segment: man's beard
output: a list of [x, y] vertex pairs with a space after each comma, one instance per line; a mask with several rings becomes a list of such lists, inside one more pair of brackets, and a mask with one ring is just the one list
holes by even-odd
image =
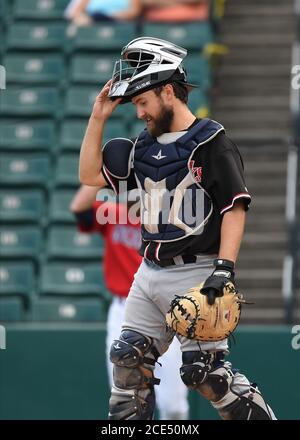
[[155, 118], [152, 118], [151, 123], [152, 121], [153, 126], [151, 127], [147, 127], [149, 133], [152, 137], [156, 138], [162, 135], [162, 134], [167, 133], [171, 131], [171, 127], [173, 120], [174, 116], [174, 112], [173, 108], [168, 106], [162, 105], [161, 108], [161, 112], [159, 116]]

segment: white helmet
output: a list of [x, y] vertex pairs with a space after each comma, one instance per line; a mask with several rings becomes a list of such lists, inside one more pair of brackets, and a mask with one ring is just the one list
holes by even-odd
[[189, 89], [196, 86], [187, 83], [186, 72], [182, 64], [182, 60], [187, 56], [187, 50], [170, 42], [160, 39], [152, 37], [143, 37], [132, 40], [121, 51], [121, 59], [115, 63], [109, 95], [110, 98], [114, 98], [123, 97], [122, 103], [130, 101], [132, 97], [158, 86], [175, 81], [184, 85]]

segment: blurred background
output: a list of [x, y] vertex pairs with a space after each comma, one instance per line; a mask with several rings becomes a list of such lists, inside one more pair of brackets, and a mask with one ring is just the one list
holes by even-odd
[[[79, 186], [78, 175], [79, 150], [93, 102], [102, 85], [110, 78], [115, 60], [119, 58], [121, 47], [133, 38], [144, 35], [164, 38], [187, 48], [189, 53], [185, 63], [189, 80], [201, 86], [190, 94], [190, 107], [199, 118], [210, 117], [225, 125], [228, 135], [236, 142], [243, 156], [248, 189], [253, 196], [237, 270], [238, 288], [255, 304], [244, 307], [242, 319], [231, 348], [231, 361], [259, 385], [278, 418], [300, 419], [300, 387], [299, 383], [300, 351], [299, 226], [300, 52], [300, 2], [296, 0], [144, 0], [128, 2], [124, 10], [117, 10], [121, 3], [111, 0], [104, 11], [86, 3], [84, 7], [67, 0], [0, 0], [0, 64], [6, 69], [6, 89], [1, 82], [0, 100], [0, 321], [6, 332], [6, 350], [0, 345], [0, 419], [106, 419], [109, 394], [104, 352], [106, 317], [110, 296], [106, 290], [101, 270], [102, 243], [100, 235], [79, 233], [68, 206]], [[119, 107], [106, 127], [105, 138], [137, 136], [144, 123], [137, 121], [132, 105]], [[194, 392], [190, 392], [191, 419], [215, 419], [218, 415]]]

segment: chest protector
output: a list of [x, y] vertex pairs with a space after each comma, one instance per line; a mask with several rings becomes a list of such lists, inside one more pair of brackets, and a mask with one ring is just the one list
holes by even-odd
[[141, 212], [142, 236], [144, 241], [169, 242], [183, 239], [192, 234], [201, 234], [204, 226], [211, 215], [213, 207], [210, 197], [201, 185], [201, 178], [202, 170], [201, 166], [195, 167], [192, 158], [196, 149], [208, 142], [224, 129], [220, 124], [209, 119], [203, 119], [176, 140], [167, 144], [162, 144], [150, 136], [146, 129], [141, 133], [136, 141], [134, 153], [134, 171], [141, 194]]

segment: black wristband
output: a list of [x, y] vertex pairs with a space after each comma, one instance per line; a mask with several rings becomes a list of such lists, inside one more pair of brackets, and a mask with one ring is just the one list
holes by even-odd
[[234, 262], [230, 261], [231, 260], [221, 259], [215, 259], [213, 262], [214, 266], [219, 269], [226, 269], [232, 272], [234, 271], [234, 266], [235, 266]]

